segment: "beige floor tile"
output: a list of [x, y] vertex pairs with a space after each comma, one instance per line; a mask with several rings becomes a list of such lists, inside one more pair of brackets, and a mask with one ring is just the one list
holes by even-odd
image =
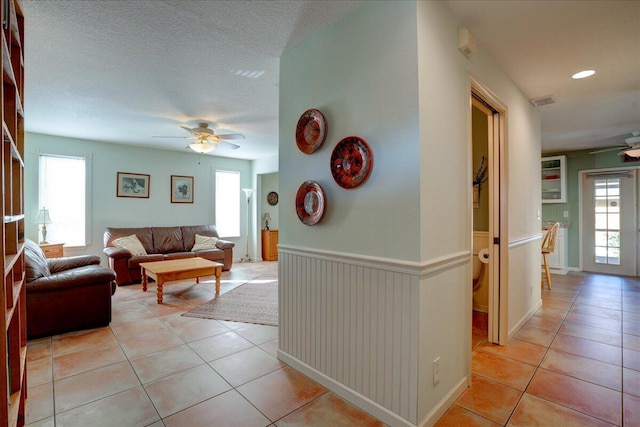
[[147, 426], [160, 419], [156, 411], [143, 388], [139, 386], [64, 412], [56, 416], [56, 427], [74, 427], [81, 426], [102, 427], [125, 426]]
[[226, 357], [220, 358], [209, 363], [223, 378], [233, 386], [236, 387], [268, 373], [284, 367], [285, 365], [267, 352], [257, 347], [252, 347], [247, 349]]
[[540, 365], [542, 368], [594, 383], [606, 387], [621, 391], [622, 389], [622, 367], [610, 364], [596, 360], [575, 355], [552, 349], [549, 349], [544, 359]]
[[94, 369], [110, 365], [126, 360], [126, 357], [117, 342], [114, 342], [103, 346], [99, 346], [74, 352], [67, 353], [54, 357], [53, 362], [54, 377], [56, 380]]
[[262, 414], [234, 389], [217, 396], [179, 412], [164, 419], [164, 425], [167, 427], [208, 427], [212, 426], [221, 427], [262, 427], [270, 424], [269, 420]]
[[353, 426], [364, 427], [385, 427], [383, 423], [360, 409], [348, 403], [331, 392], [328, 392], [276, 422], [277, 427], [331, 426], [334, 427], [349, 427]]
[[187, 370], [205, 363], [197, 354], [186, 345], [183, 345], [149, 354], [130, 360], [132, 366], [142, 384], [144, 384], [170, 375], [179, 372]]
[[551, 426], [574, 427], [609, 427], [612, 425], [606, 422], [552, 402], [547, 401], [527, 393], [525, 393], [516, 408], [507, 425], [510, 427], [547, 427]]
[[451, 406], [443, 416], [436, 422], [435, 427], [496, 427], [500, 425], [468, 410], [461, 407], [456, 404]]
[[232, 331], [197, 341], [188, 344], [204, 361], [209, 362], [214, 360], [234, 353], [252, 347], [252, 344], [244, 338]]
[[326, 389], [292, 368], [285, 367], [238, 387], [237, 390], [270, 420], [275, 421], [301, 407], [314, 399], [327, 392]]
[[55, 408], [56, 414], [58, 414], [83, 405], [140, 385], [136, 375], [128, 362], [121, 362], [116, 364], [86, 372], [62, 379], [55, 382]]
[[456, 404], [486, 418], [502, 425], [506, 423], [517, 404], [522, 394], [522, 391], [488, 379], [474, 375], [472, 378], [472, 386], [465, 391], [456, 402]]
[[164, 418], [209, 399], [233, 388], [208, 365], [201, 365], [151, 382], [144, 385], [146, 391], [161, 417]]

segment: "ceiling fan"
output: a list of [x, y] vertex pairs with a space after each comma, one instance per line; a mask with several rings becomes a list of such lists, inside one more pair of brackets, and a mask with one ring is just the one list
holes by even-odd
[[625, 139], [626, 145], [619, 145], [614, 147], [593, 151], [588, 154], [594, 154], [617, 150], [620, 150], [617, 154], [621, 156], [626, 155], [632, 157], [640, 157], [640, 131], [633, 131], [631, 137]]
[[198, 123], [198, 127], [192, 128], [181, 126], [179, 126], [191, 134], [183, 137], [167, 136], [153, 136], [159, 138], [192, 138], [195, 140], [185, 148], [190, 148], [199, 153], [207, 153], [215, 149], [221, 143], [226, 145], [235, 150], [236, 149], [240, 148], [240, 146], [226, 141], [229, 140], [246, 139], [242, 134], [215, 134], [214, 130], [210, 129], [208, 123], [203, 122]]

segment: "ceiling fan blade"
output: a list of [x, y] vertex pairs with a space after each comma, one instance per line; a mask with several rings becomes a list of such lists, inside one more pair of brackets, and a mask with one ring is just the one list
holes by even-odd
[[191, 137], [189, 136], [151, 136], [154, 138], [178, 138], [183, 139]]
[[622, 148], [630, 148], [626, 145], [621, 145], [619, 146], [611, 147], [593, 151], [589, 152], [589, 154], [595, 154], [607, 152], [616, 150], [620, 150]]
[[180, 127], [188, 132], [193, 135], [197, 135], [198, 134], [197, 130], [189, 128], [185, 126], [180, 126]]
[[244, 135], [238, 134], [216, 134], [215, 136], [219, 138], [219, 139], [228, 140], [232, 140], [245, 139]]
[[222, 140], [219, 142], [233, 150], [239, 149], [240, 147], [239, 145], [235, 144]]

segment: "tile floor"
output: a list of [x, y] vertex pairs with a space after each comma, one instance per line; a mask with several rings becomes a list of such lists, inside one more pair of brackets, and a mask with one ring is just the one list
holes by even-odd
[[[278, 336], [277, 327], [185, 317], [180, 315], [215, 297], [214, 279], [196, 285], [191, 281], [176, 282], [165, 287], [164, 304], [157, 305], [153, 283], [145, 294], [139, 285], [119, 287], [113, 298], [113, 320], [108, 327], [28, 341], [28, 393], [26, 421], [28, 426], [86, 427], [163, 426], [232, 426], [237, 427], [270, 426], [286, 427], [315, 425], [336, 426], [383, 426], [381, 422], [350, 404], [300, 373], [277, 360]], [[234, 264], [232, 271], [223, 273], [221, 294], [251, 280], [277, 280], [277, 261]]]
[[[119, 288], [113, 298], [113, 321], [109, 327], [29, 341], [28, 348], [28, 390], [27, 425], [32, 426], [275, 426], [374, 426], [383, 424], [276, 359], [277, 327], [191, 318], [180, 315], [214, 297], [214, 283], [211, 279], [195, 285], [188, 281], [167, 285], [163, 305], [156, 305], [153, 286], [144, 294], [139, 284]], [[566, 276], [553, 276], [553, 291], [543, 290], [543, 306], [506, 347], [486, 343], [486, 317], [474, 312], [472, 371], [472, 384], [438, 422], [438, 426], [640, 426], [640, 281], [619, 277], [573, 273]], [[277, 262], [236, 264], [232, 271], [223, 273], [222, 293], [251, 280], [277, 279]]]
[[440, 426], [640, 426], [640, 279], [578, 273], [571, 273], [566, 276], [553, 275], [552, 279], [553, 289], [542, 291], [543, 306], [505, 347], [495, 346], [486, 342], [486, 315], [474, 312], [472, 366], [472, 384], [436, 424]]

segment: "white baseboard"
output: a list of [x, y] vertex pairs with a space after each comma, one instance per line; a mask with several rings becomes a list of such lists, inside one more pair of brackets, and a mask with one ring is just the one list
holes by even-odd
[[524, 325], [535, 313], [537, 311], [542, 307], [542, 300], [540, 299], [516, 324], [508, 333], [508, 340], [511, 340], [519, 331]]
[[464, 377], [450, 391], [425, 417], [419, 424], [419, 427], [429, 427], [434, 425], [455, 402], [468, 387], [469, 382], [467, 377]]

